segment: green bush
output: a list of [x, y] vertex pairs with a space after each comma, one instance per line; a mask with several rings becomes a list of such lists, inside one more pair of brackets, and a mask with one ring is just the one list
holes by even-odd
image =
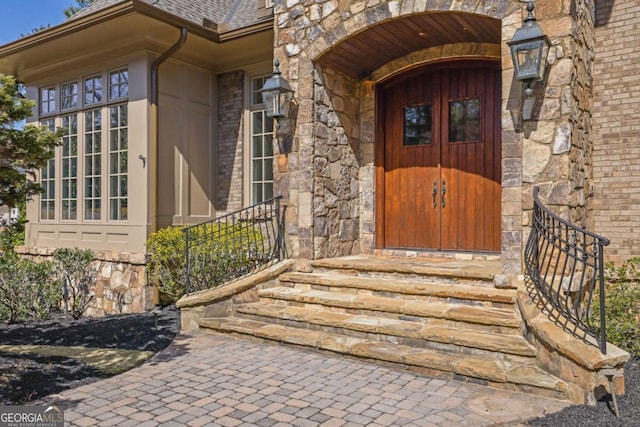
[[54, 251], [53, 256], [55, 263], [55, 267], [59, 277], [65, 312], [72, 315], [74, 319], [79, 319], [84, 313], [95, 296], [90, 293], [95, 283], [95, 274], [92, 268], [92, 261], [95, 259], [93, 251], [88, 249], [70, 248], [61, 248]]
[[[210, 223], [190, 230], [190, 282], [192, 291], [216, 287], [232, 279], [233, 272], [247, 273], [258, 261], [255, 256], [263, 238], [259, 232], [242, 227], [237, 224], [219, 223]], [[158, 288], [161, 294], [171, 302], [176, 302], [185, 292], [186, 278], [186, 241], [181, 227], [168, 227], [151, 234], [147, 241], [147, 249], [150, 254], [149, 274], [151, 280]]]
[[[607, 331], [607, 340], [634, 355], [640, 355], [640, 269], [640, 258], [632, 258], [619, 265], [612, 263], [607, 263], [605, 267], [605, 320]], [[598, 328], [600, 324], [599, 305], [599, 299], [597, 294], [593, 301], [593, 322]]]
[[175, 302], [185, 293], [186, 273], [185, 244], [185, 240], [181, 227], [167, 227], [151, 234], [146, 242], [147, 250], [150, 254], [150, 262], [148, 267], [150, 280], [158, 287], [162, 297], [167, 299], [171, 302]]
[[24, 318], [36, 318], [41, 319], [48, 318], [53, 310], [60, 306], [61, 298], [60, 288], [56, 282], [52, 263], [47, 261], [37, 263], [31, 260], [19, 258], [13, 251], [0, 254], [0, 316], [11, 323]]

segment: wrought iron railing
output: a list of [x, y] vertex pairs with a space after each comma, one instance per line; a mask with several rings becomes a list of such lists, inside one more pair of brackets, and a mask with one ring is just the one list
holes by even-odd
[[281, 195], [241, 210], [228, 214], [207, 222], [183, 228], [186, 246], [186, 293], [212, 288], [235, 279], [245, 276], [282, 259], [284, 255], [283, 246], [282, 224], [280, 212]]
[[[574, 327], [573, 333], [595, 338], [602, 353], [606, 354], [606, 339], [603, 247], [610, 243], [608, 239], [578, 227], [550, 212], [541, 202], [538, 194], [539, 188], [535, 187], [533, 192], [534, 204], [532, 229], [525, 250], [526, 273], [539, 296]], [[600, 325], [594, 325], [594, 310], [599, 310]], [[598, 307], [593, 307], [594, 300], [599, 302]]]

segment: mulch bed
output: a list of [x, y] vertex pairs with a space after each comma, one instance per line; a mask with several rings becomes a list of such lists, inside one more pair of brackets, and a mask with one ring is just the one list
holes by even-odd
[[615, 417], [610, 396], [606, 395], [603, 399], [594, 406], [579, 405], [566, 408], [559, 412], [540, 418], [528, 421], [527, 425], [533, 426], [556, 427], [581, 427], [598, 426], [635, 427], [640, 426], [640, 357], [635, 357], [625, 365], [625, 388], [626, 394], [617, 398], [620, 413], [620, 417]]
[[[9, 345], [31, 345], [76, 346], [91, 348], [105, 348], [147, 351], [155, 353], [167, 347], [178, 332], [178, 310], [173, 307], [167, 307], [157, 316], [149, 312], [140, 314], [114, 315], [98, 318], [84, 318], [77, 320], [70, 319], [61, 315], [47, 321], [34, 321], [0, 326], [0, 344]], [[23, 404], [45, 396], [105, 378], [109, 375], [77, 359], [55, 356], [21, 355], [0, 352], [0, 405]]]

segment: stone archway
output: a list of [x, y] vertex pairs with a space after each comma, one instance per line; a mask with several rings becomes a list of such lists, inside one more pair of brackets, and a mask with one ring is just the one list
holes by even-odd
[[[287, 217], [290, 247], [293, 254], [306, 258], [315, 258], [372, 252], [375, 246], [375, 208], [373, 202], [375, 195], [375, 83], [401, 70], [424, 63], [452, 58], [495, 58], [503, 55], [502, 35], [508, 22], [520, 22], [521, 5], [509, 0], [483, 5], [454, 1], [441, 2], [433, 11], [419, 2], [384, 2], [372, 7], [366, 7], [365, 3], [333, 2], [307, 7], [295, 5], [276, 15], [276, 55], [281, 61], [283, 71], [298, 95], [299, 105], [296, 127], [296, 152], [280, 163], [280, 181], [288, 186], [282, 191], [288, 196]], [[488, 38], [450, 40], [446, 43], [410, 48], [399, 55], [366, 70], [366, 75], [336, 69], [327, 58], [353, 41], [366, 35], [371, 28], [385, 29], [405, 20], [437, 15], [439, 19], [446, 16], [453, 22], [463, 17], [472, 33], [493, 25]], [[357, 111], [344, 126], [341, 119], [347, 109]], [[334, 192], [347, 189], [352, 193], [349, 199], [340, 199]], [[350, 61], [358, 63], [358, 56], [351, 56]]]

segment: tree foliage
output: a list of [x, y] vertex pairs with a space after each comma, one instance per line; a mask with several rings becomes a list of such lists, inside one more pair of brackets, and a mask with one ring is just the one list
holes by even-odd
[[34, 101], [25, 99], [20, 95], [15, 77], [0, 74], [0, 203], [9, 206], [18, 206], [43, 190], [35, 180], [35, 171], [45, 166], [47, 161], [54, 156], [53, 148], [60, 143], [61, 131], [55, 133], [44, 127], [28, 124], [21, 128], [17, 124], [32, 115], [32, 109], [35, 105]]
[[46, 24], [48, 25], [41, 25], [38, 27], [33, 28], [29, 33], [21, 33], [20, 35], [21, 39], [22, 37], [26, 37], [33, 34], [46, 30], [51, 27], [51, 24]]
[[69, 18], [74, 15], [81, 10], [85, 8], [95, 1], [96, 0], [76, 0], [76, 2], [77, 6], [71, 6], [68, 8], [64, 10], [65, 15]]

